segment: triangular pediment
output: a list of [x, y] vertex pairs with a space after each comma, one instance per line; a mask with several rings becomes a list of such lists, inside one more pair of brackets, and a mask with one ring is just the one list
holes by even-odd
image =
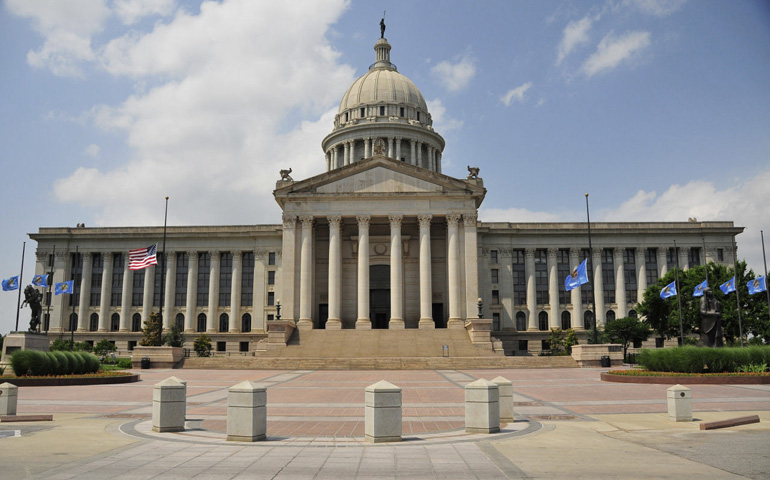
[[418, 193], [442, 192], [444, 188], [440, 184], [383, 166], [376, 167], [325, 183], [316, 187], [315, 192], [321, 194], [338, 194], [351, 193], [355, 194], [376, 193], [399, 193], [403, 192]]

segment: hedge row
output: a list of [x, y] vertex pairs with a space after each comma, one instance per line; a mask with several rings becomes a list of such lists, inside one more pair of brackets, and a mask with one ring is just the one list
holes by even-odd
[[10, 359], [12, 367], [16, 376], [31, 375], [37, 376], [83, 374], [99, 372], [100, 366], [98, 358], [92, 354], [81, 351], [74, 352], [66, 351], [60, 351], [46, 352], [34, 350], [21, 350], [13, 354]]
[[643, 349], [637, 358], [640, 365], [651, 371], [690, 373], [701, 373], [708, 372], [715, 373], [739, 371], [740, 367], [752, 364], [757, 365], [765, 364], [770, 366], [770, 346], [753, 346], [744, 348], [736, 347], [712, 348], [689, 346], [675, 348], [657, 349]]

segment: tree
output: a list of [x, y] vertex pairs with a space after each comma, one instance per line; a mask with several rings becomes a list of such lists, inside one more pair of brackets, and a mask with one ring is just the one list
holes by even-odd
[[556, 356], [564, 354], [564, 333], [561, 328], [555, 327], [557, 328], [551, 328], [550, 333], [548, 340], [549, 349], [551, 350], [551, 354]]
[[210, 356], [212, 346], [210, 338], [207, 334], [203, 333], [194, 341], [193, 349], [199, 357], [206, 357]]
[[574, 329], [570, 329], [566, 330], [566, 335], [563, 342], [564, 347], [567, 354], [571, 354], [572, 347], [575, 345], [578, 345], [578, 338], [577, 334]]
[[169, 329], [169, 333], [166, 334], [164, 338], [164, 344], [171, 347], [183, 347], [186, 340], [186, 338], [182, 331], [176, 323], [173, 323]]
[[605, 325], [604, 331], [613, 343], [621, 343], [623, 346], [623, 354], [625, 359], [629, 344], [647, 340], [650, 335], [650, 329], [648, 325], [640, 321], [636, 318], [630, 317], [624, 317], [614, 320]]
[[117, 350], [117, 348], [115, 344], [106, 338], [99, 341], [94, 347], [94, 352], [97, 356], [101, 356], [102, 362], [104, 362], [108, 354]]
[[159, 334], [161, 327], [160, 317], [158, 313], [152, 313], [144, 323], [143, 332], [143, 337], [139, 344], [142, 346], [160, 346], [159, 338]]

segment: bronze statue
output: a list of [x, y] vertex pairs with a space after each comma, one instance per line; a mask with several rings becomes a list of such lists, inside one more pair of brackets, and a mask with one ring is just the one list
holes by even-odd
[[380, 25], [381, 34], [381, 38], [384, 38], [384, 35], [386, 27], [384, 20], [384, 16], [381, 20]]
[[42, 310], [42, 294], [36, 289], [32, 285], [28, 285], [24, 291], [25, 299], [22, 304], [22, 308], [26, 304], [28, 304], [31, 310], [31, 317], [29, 329], [29, 332], [37, 332], [39, 324], [41, 323], [40, 318]]
[[475, 167], [467, 166], [468, 172], [469, 170], [469, 176], [468, 174], [467, 179], [474, 179], [478, 178], [480, 168], [479, 167]]
[[721, 322], [721, 314], [722, 312], [720, 302], [716, 300], [711, 289], [706, 287], [700, 301], [699, 309], [701, 318], [700, 335], [700, 341], [703, 346], [710, 347], [721, 347], [724, 345], [723, 340], [723, 332]]
[[281, 169], [280, 171], [281, 181], [293, 181], [292, 176], [291, 178], [290, 173], [292, 173], [292, 169], [290, 168], [288, 169]]

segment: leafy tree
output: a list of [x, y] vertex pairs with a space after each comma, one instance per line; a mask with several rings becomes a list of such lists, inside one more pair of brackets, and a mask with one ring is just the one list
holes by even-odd
[[68, 340], [59, 339], [55, 339], [51, 344], [49, 348], [50, 351], [68, 351], [72, 350], [71, 346], [71, 342]]
[[162, 327], [160, 317], [158, 313], [151, 313], [150, 317], [144, 322], [144, 326], [142, 330], [144, 336], [140, 342], [140, 346], [160, 346], [159, 336], [160, 330]]
[[172, 323], [169, 329], [169, 333], [164, 336], [164, 344], [168, 346], [175, 347], [183, 347], [186, 340], [186, 338], [182, 331], [176, 323]]
[[641, 342], [647, 340], [650, 334], [650, 330], [648, 325], [640, 321], [636, 318], [630, 317], [624, 317], [614, 320], [605, 325], [604, 331], [613, 343], [621, 343], [623, 346], [623, 354], [625, 359], [629, 344], [636, 342]]
[[203, 333], [194, 341], [193, 349], [199, 357], [206, 357], [210, 356], [212, 346], [210, 338], [207, 334]]
[[574, 329], [569, 329], [565, 331], [566, 335], [563, 342], [564, 347], [567, 355], [571, 354], [571, 350], [573, 346], [578, 344], [578, 338], [577, 334]]
[[561, 355], [565, 353], [564, 346], [564, 333], [562, 329], [557, 327], [558, 328], [551, 328], [548, 340], [548, 344], [552, 355]]
[[85, 342], [76, 342], [74, 346], [74, 351], [92, 352], [93, 348], [91, 344], [87, 342], [83, 341]]
[[105, 338], [99, 341], [94, 347], [94, 353], [98, 356], [104, 361], [109, 353], [117, 351], [116, 345], [112, 342]]

